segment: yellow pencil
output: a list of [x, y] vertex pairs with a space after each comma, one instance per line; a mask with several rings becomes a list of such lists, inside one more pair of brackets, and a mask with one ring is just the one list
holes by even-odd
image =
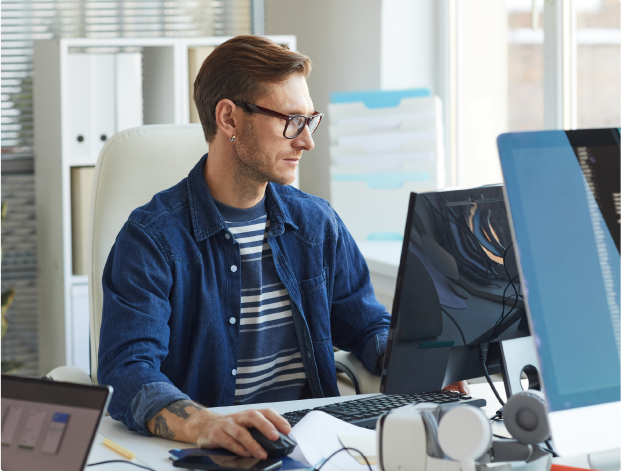
[[133, 453], [124, 448], [111, 440], [107, 438], [103, 438], [103, 444], [116, 452], [125, 458], [131, 460], [135, 458], [136, 457], [135, 453]]

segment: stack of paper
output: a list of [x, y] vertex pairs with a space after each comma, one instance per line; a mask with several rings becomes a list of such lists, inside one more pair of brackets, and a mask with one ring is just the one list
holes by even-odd
[[[298, 445], [289, 457], [316, 468], [326, 459], [335, 452], [343, 448], [344, 444], [359, 449], [367, 458], [371, 464], [375, 464], [376, 460], [375, 443], [376, 432], [349, 424], [320, 411], [315, 411], [306, 415], [299, 423], [294, 426], [290, 435], [295, 439]], [[342, 451], [333, 457], [322, 467], [322, 471], [344, 471], [349, 470], [358, 471], [368, 469], [367, 464], [362, 464], [347, 451]], [[378, 469], [374, 465], [372, 469]]]
[[401, 240], [405, 223], [410, 192], [432, 191], [444, 185], [444, 160], [441, 103], [438, 97], [432, 97], [427, 89], [411, 90], [338, 93], [332, 94], [329, 108], [331, 153], [331, 202], [357, 241], [370, 240]]

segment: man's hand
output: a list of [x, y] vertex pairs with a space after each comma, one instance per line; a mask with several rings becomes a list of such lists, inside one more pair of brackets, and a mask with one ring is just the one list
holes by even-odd
[[278, 431], [287, 434], [291, 432], [291, 427], [285, 419], [272, 409], [249, 410], [227, 415], [216, 414], [201, 406], [188, 400], [182, 400], [171, 403], [147, 422], [148, 429], [154, 434], [164, 438], [177, 440], [191, 443], [195, 443], [204, 448], [214, 448], [223, 447], [238, 455], [260, 459], [267, 459], [267, 453], [251, 436], [247, 429], [254, 426], [269, 439], [274, 440], [278, 439]]
[[241, 456], [252, 457], [263, 459], [267, 459], [267, 453], [251, 436], [247, 429], [252, 427], [256, 428], [270, 440], [276, 440], [279, 436], [278, 431], [287, 434], [291, 432], [291, 428], [287, 420], [271, 409], [264, 409], [260, 410], [248, 410], [228, 415], [218, 415], [212, 412], [210, 417], [205, 417], [200, 424], [196, 443], [202, 448], [212, 448], [223, 447]]
[[442, 389], [448, 391], [456, 391], [462, 393], [470, 394], [470, 389], [468, 383], [465, 381], [460, 381], [451, 384]]

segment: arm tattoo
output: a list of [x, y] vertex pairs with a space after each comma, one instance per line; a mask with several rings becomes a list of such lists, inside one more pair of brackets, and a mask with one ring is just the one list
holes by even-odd
[[168, 439], [175, 439], [175, 434], [168, 426], [166, 420], [162, 415], [158, 414], [155, 418], [154, 430], [154, 434], [160, 437]]
[[190, 416], [186, 409], [188, 407], [192, 407], [198, 410], [202, 410], [200, 406], [189, 400], [181, 400], [170, 403], [166, 406], [166, 410], [175, 415], [183, 419], [188, 419]]

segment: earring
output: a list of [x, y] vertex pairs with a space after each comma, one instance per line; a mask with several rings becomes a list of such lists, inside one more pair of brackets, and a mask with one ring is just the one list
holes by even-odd
[[235, 135], [233, 135], [230, 139], [231, 142], [234, 142], [235, 140]]

